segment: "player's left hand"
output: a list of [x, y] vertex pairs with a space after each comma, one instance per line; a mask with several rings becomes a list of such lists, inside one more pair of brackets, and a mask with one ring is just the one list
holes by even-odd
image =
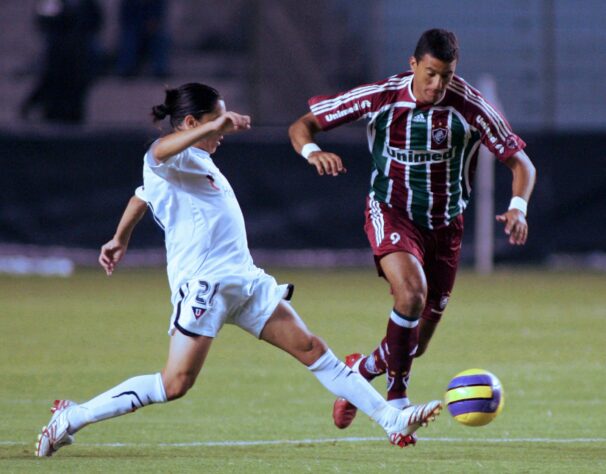
[[513, 245], [524, 245], [526, 242], [528, 234], [528, 226], [524, 213], [517, 209], [511, 209], [504, 213], [496, 216], [496, 220], [505, 224], [505, 228], [504, 230], [505, 234], [509, 236], [509, 243]]
[[250, 116], [246, 115], [242, 115], [235, 112], [228, 111], [218, 117], [215, 121], [217, 128], [221, 134], [231, 133], [243, 130], [247, 130], [251, 128], [251, 120]]

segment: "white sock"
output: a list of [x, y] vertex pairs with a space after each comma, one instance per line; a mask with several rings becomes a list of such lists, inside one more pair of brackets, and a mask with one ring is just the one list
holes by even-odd
[[160, 372], [155, 374], [138, 376], [127, 380], [113, 388], [82, 404], [81, 404], [68, 411], [69, 433], [73, 434], [88, 424], [119, 416], [154, 403], [162, 403], [167, 401]]
[[401, 410], [411, 405], [411, 404], [410, 400], [406, 397], [403, 398], [388, 400], [388, 404], [400, 410]]
[[341, 361], [328, 349], [321, 357], [308, 368], [325, 387], [335, 395], [346, 399], [379, 424], [385, 429], [393, 424], [394, 418], [399, 415], [399, 411], [387, 404], [384, 398], [358, 373], [354, 372]]

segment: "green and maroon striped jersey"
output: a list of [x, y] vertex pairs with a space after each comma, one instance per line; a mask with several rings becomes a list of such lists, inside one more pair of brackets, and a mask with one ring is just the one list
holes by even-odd
[[367, 133], [369, 148], [373, 158], [370, 194], [375, 200], [386, 203], [406, 213], [411, 220], [424, 227], [434, 229], [446, 226], [465, 209], [469, 201], [472, 181], [476, 165], [479, 147], [482, 142], [501, 162], [525, 147], [524, 141], [514, 133], [505, 118], [473, 88], [461, 78], [455, 76], [441, 99], [435, 104], [418, 104], [412, 92], [413, 74], [409, 72], [393, 76], [382, 81], [365, 85], [331, 96], [314, 96], [309, 101], [310, 109], [325, 131], [339, 125], [363, 118], [368, 120]]

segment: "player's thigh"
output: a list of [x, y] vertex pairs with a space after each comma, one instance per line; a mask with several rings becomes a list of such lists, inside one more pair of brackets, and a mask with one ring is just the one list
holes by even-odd
[[386, 204], [378, 202], [373, 199], [369, 198], [366, 213], [366, 220], [364, 228], [376, 262], [379, 275], [384, 276], [380, 262], [385, 256], [397, 252], [406, 252], [416, 257], [423, 266], [425, 249], [425, 237], [423, 231], [401, 211]]
[[365, 229], [371, 246], [379, 274], [387, 279], [396, 298], [408, 295], [424, 295], [426, 291], [426, 282], [423, 269], [425, 251], [426, 237], [423, 231], [399, 210], [369, 198], [367, 206]]
[[282, 300], [277, 306], [265, 325], [259, 338], [287, 352], [305, 365], [310, 365], [314, 362], [326, 351], [327, 347], [325, 343], [318, 337], [311, 333], [303, 321], [288, 302]]
[[383, 273], [390, 284], [395, 297], [404, 297], [424, 299], [427, 293], [427, 282], [424, 270], [418, 259], [413, 255], [407, 252], [399, 251], [386, 255], [381, 258], [380, 263]]

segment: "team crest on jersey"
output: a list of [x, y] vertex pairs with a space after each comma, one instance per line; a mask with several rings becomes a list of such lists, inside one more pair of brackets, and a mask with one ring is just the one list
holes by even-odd
[[206, 308], [194, 307], [192, 305], [192, 310], [196, 320], [203, 316], [207, 309]]
[[506, 142], [506, 146], [510, 149], [516, 149], [518, 145], [517, 146], [517, 141], [513, 135], [511, 135], [507, 137]]
[[448, 135], [448, 131], [445, 127], [442, 127], [438, 128], [434, 128], [432, 131], [432, 139], [438, 144], [442, 144], [446, 139]]

